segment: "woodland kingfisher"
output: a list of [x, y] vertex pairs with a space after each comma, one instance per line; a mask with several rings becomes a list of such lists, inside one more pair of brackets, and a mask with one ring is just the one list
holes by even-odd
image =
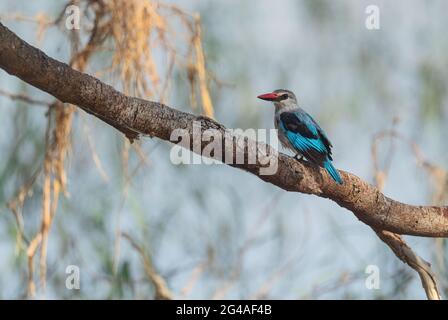
[[297, 155], [294, 157], [302, 156], [309, 162], [320, 167], [324, 168], [336, 183], [342, 184], [343, 181], [337, 170], [332, 164], [332, 145], [325, 132], [311, 116], [305, 111], [299, 107], [295, 94], [289, 90], [279, 89], [269, 93], [259, 95], [258, 98], [264, 100], [273, 102], [275, 106], [274, 123], [277, 130], [279, 140], [284, 147], [293, 151]]

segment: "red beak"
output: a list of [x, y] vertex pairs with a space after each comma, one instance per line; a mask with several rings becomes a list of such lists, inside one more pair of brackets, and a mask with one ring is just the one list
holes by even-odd
[[274, 101], [278, 98], [278, 94], [274, 93], [267, 93], [265, 94], [259, 95], [258, 98], [263, 100], [270, 101]]

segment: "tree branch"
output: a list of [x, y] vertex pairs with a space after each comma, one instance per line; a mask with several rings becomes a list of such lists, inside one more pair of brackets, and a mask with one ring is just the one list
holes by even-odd
[[373, 229], [381, 240], [386, 243], [398, 258], [403, 262], [407, 264], [419, 274], [421, 281], [427, 297], [430, 300], [440, 300], [441, 298], [436, 279], [429, 263], [418, 256], [406, 243], [400, 235], [388, 231]]
[[[214, 129], [219, 131], [223, 138], [224, 153], [229, 151], [235, 158], [237, 149], [243, 148], [247, 157], [252, 151], [257, 154], [256, 164], [228, 164], [258, 176], [262, 180], [273, 184], [285, 190], [311, 194], [330, 199], [354, 213], [360, 220], [376, 229], [402, 234], [431, 237], [448, 237], [448, 207], [407, 205], [391, 199], [382, 194], [378, 189], [370, 185], [351, 173], [340, 171], [345, 183], [341, 186], [336, 185], [322, 170], [304, 162], [300, 162], [284, 154], [277, 154], [278, 170], [272, 175], [261, 175], [259, 171], [267, 157], [259, 151], [264, 144], [236, 135], [212, 119], [179, 111], [159, 103], [127, 96], [119, 92], [112, 87], [89, 75], [76, 71], [64, 63], [54, 60], [41, 51], [22, 40], [0, 23], [0, 67], [9, 73], [67, 103], [76, 105], [113, 126], [125, 134], [132, 140], [140, 134], [147, 135], [169, 141], [173, 129], [184, 129], [193, 136], [193, 122], [197, 121], [201, 123], [201, 130]], [[236, 148], [225, 146], [224, 140], [230, 138], [237, 143]], [[266, 146], [267, 154], [275, 154], [270, 145]], [[203, 140], [201, 148], [203, 148], [209, 143]], [[190, 145], [192, 151], [199, 152]]]

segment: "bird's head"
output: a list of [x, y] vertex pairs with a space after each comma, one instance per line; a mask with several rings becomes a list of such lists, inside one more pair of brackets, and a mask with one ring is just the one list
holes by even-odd
[[274, 103], [276, 107], [283, 109], [284, 108], [288, 108], [297, 107], [297, 101], [296, 97], [294, 93], [288, 90], [284, 89], [278, 89], [270, 93], [263, 94], [258, 96], [258, 98], [263, 100], [270, 101]]

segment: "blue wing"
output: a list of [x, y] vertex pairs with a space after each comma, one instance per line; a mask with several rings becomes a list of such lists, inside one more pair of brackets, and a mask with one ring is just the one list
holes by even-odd
[[282, 134], [286, 136], [288, 140], [297, 151], [313, 163], [326, 169], [336, 182], [343, 183], [337, 171], [331, 164], [331, 149], [332, 145], [325, 133], [311, 116], [302, 110], [299, 110], [294, 112], [284, 112], [280, 115], [279, 128]]
[[322, 165], [324, 161], [331, 157], [331, 144], [323, 131], [314, 120], [311, 116], [304, 112], [295, 111], [297, 112], [283, 112], [280, 116], [280, 129], [294, 147], [309, 160], [319, 165]]

